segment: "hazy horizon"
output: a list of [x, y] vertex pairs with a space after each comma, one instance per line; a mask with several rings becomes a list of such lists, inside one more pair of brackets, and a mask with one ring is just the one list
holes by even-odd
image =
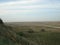
[[49, 21], [60, 21], [60, 0], [0, 0], [0, 18], [5, 22], [43, 22], [46, 21], [44, 22]]

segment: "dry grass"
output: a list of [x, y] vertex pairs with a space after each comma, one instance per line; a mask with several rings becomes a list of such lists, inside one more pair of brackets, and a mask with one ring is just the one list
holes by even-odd
[[[59, 28], [53, 28], [53, 27], [45, 26], [45, 25], [50, 25], [53, 26], [51, 23], [46, 23], [46, 22], [45, 23], [42, 23], [42, 22], [41, 23], [38, 22], [38, 23], [8, 23], [8, 24], [6, 24], [7, 25], [7, 27], [2, 28], [3, 26], [2, 27], [0, 26], [0, 32], [2, 32], [3, 36], [2, 35], [0, 35], [0, 45], [60, 45], [60, 29]], [[56, 25], [55, 22], [54, 25]], [[6, 36], [5, 35], [6, 35]], [[7, 36], [7, 37], [6, 37]]]

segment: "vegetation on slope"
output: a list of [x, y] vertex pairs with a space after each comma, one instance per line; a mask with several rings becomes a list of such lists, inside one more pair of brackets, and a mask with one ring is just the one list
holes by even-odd
[[[24, 29], [23, 31], [18, 29], [17, 27], [13, 28], [9, 26], [6, 26], [1, 19], [0, 24], [0, 45], [60, 45], [60, 32], [50, 32], [45, 30], [47, 29], [42, 29], [38, 31], [34, 30], [30, 28], [29, 27], [26, 31], [26, 28], [23, 26], [21, 29], [23, 29], [23, 27], [24, 27], [25, 31]], [[17, 31], [18, 30], [20, 31]], [[15, 31], [16, 31], [16, 32], [15, 33]]]
[[[0, 44], [3, 45], [37, 45], [31, 42], [25, 38], [21, 36], [18, 35], [20, 34], [16, 34], [16, 32], [12, 30], [12, 28], [8, 26], [7, 26], [0, 22], [0, 42], [1, 40]], [[2, 22], [3, 22], [3, 21], [2, 20]]]

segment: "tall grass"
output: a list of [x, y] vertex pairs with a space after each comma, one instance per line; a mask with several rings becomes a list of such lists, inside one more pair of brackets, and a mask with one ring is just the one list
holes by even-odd
[[[2, 25], [2, 27], [0, 24], [0, 45], [60, 45], [60, 32], [53, 32], [45, 31], [45, 29], [40, 30], [42, 31], [39, 30], [39, 32], [34, 32], [37, 30], [34, 31], [33, 29], [27, 28], [30, 29], [25, 31], [24, 29], [24, 31], [20, 30], [19, 32], [14, 32], [14, 29], [13, 31], [11, 27], [6, 27]], [[16, 31], [18, 30], [20, 29], [16, 29]], [[23, 28], [26, 29], [26, 27]], [[21, 32], [20, 33], [20, 31], [21, 31]], [[15, 41], [15, 42], [14, 43], [14, 41]]]
[[26, 34], [27, 36], [28, 37], [25, 36], [27, 39], [33, 42], [37, 43], [37, 45], [60, 45], [60, 33], [56, 32], [39, 32], [37, 33], [30, 33]]

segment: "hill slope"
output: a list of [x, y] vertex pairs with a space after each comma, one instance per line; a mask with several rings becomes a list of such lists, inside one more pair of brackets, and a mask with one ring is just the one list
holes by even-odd
[[26, 39], [26, 38], [21, 36], [14, 31], [13, 30], [10, 26], [7, 26], [3, 24], [5, 23], [0, 23], [0, 45], [36, 45], [36, 43], [32, 42], [31, 41]]

